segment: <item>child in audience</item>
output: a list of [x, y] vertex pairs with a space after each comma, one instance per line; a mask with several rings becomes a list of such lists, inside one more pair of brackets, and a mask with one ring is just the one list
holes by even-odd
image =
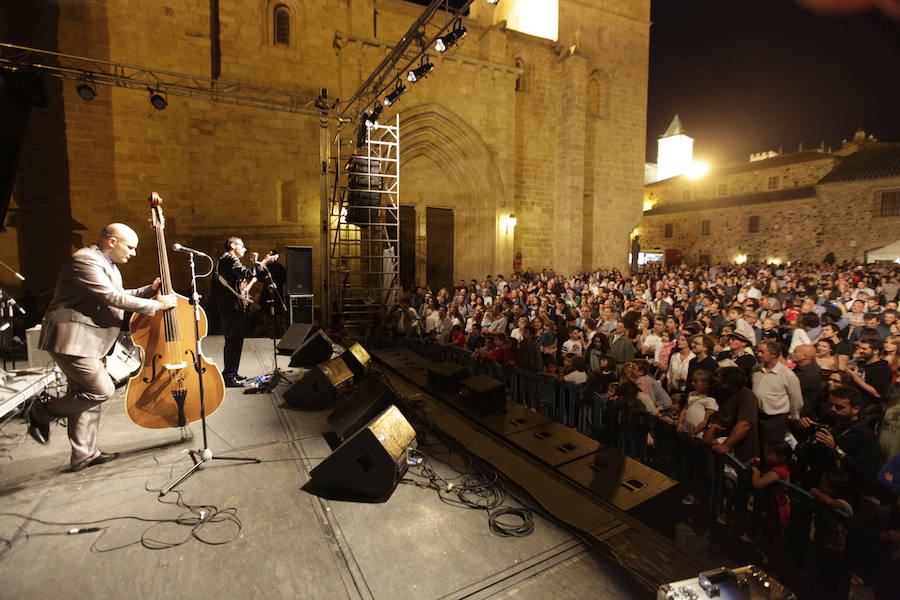
[[754, 458], [750, 463], [752, 471], [751, 480], [753, 488], [757, 489], [772, 488], [766, 491], [765, 514], [767, 530], [767, 540], [772, 547], [777, 549], [782, 547], [784, 530], [790, 518], [791, 506], [787, 493], [783, 487], [774, 485], [778, 480], [790, 481], [790, 472], [788, 466], [792, 453], [790, 446], [785, 441], [770, 442], [764, 447], [763, 454], [765, 473], [760, 470], [760, 462], [758, 458]]
[[712, 372], [702, 370], [694, 372], [692, 381], [693, 389], [685, 401], [685, 405], [679, 415], [677, 423], [677, 429], [691, 436], [700, 436], [708, 424], [710, 418], [719, 408], [716, 399], [709, 396], [712, 386]]

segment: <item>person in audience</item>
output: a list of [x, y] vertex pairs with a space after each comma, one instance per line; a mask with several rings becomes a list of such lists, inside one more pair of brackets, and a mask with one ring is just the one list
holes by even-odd
[[672, 394], [684, 391], [686, 384], [690, 362], [695, 356], [690, 346], [690, 339], [688, 335], [680, 335], [676, 341], [676, 351], [672, 354], [667, 375], [668, 391]]
[[685, 392], [690, 393], [693, 388], [693, 375], [698, 371], [702, 371], [715, 372], [718, 368], [718, 364], [714, 357], [710, 356], [715, 346], [713, 340], [709, 335], [700, 334], [694, 335], [691, 339], [691, 349], [696, 356], [689, 362]]
[[758, 355], [761, 368], [752, 374], [752, 388], [760, 403], [759, 428], [762, 443], [783, 441], [788, 431], [788, 423], [790, 419], [799, 419], [803, 401], [802, 392], [798, 378], [782, 361], [783, 346], [776, 341], [764, 340], [758, 345]]
[[876, 414], [883, 412], [892, 377], [889, 365], [881, 356], [883, 352], [883, 344], [880, 339], [866, 338], [857, 343], [856, 358], [858, 363], [849, 365], [847, 370], [853, 381], [854, 386], [859, 389], [863, 396], [863, 406], [865, 413]]
[[838, 360], [835, 351], [835, 341], [821, 337], [815, 342], [816, 356], [816, 362], [823, 374], [838, 370]]
[[534, 372], [542, 371], [544, 365], [540, 347], [536, 340], [536, 332], [535, 328], [529, 325], [525, 325], [522, 329], [522, 340], [519, 346], [519, 351], [521, 355], [522, 367], [527, 370]]
[[628, 363], [636, 376], [634, 380], [642, 392], [648, 394], [658, 410], [665, 410], [669, 408], [671, 404], [671, 398], [656, 379], [651, 376], [651, 366], [647, 360], [643, 359], [636, 359]]
[[563, 344], [562, 349], [563, 355], [574, 354], [581, 356], [584, 352], [584, 344], [585, 344], [582, 331], [576, 327], [570, 327], [568, 331], [568, 339]]
[[482, 326], [478, 323], [473, 323], [471, 330], [466, 338], [465, 347], [473, 352], [481, 348], [485, 345], [485, 340], [482, 334]]
[[821, 370], [816, 361], [816, 350], [811, 344], [798, 345], [791, 354], [790, 359], [795, 365], [793, 370], [799, 381], [803, 400], [803, 406], [800, 411], [801, 416], [813, 417], [821, 412], [819, 404], [822, 397], [824, 383]]
[[763, 449], [763, 464], [757, 459], [751, 460], [751, 482], [754, 489], [768, 489], [765, 498], [765, 513], [767, 536], [767, 541], [772, 548], [779, 549], [783, 546], [784, 538], [784, 531], [790, 519], [791, 507], [788, 495], [783, 487], [774, 485], [780, 480], [790, 482], [790, 471], [788, 465], [792, 455], [790, 446], [782, 440], [767, 443]]
[[693, 373], [692, 388], [685, 401], [684, 407], [677, 420], [677, 430], [692, 436], [701, 436], [708, 424], [711, 417], [719, 408], [716, 399], [709, 395], [712, 390], [713, 373], [706, 370], [701, 370]]
[[634, 344], [629, 337], [625, 325], [624, 321], [617, 321], [615, 330], [609, 338], [609, 355], [615, 359], [618, 365], [623, 365], [635, 357], [636, 351]]
[[711, 424], [704, 435], [704, 442], [711, 446], [712, 450], [719, 453], [733, 453], [736, 458], [745, 463], [760, 456], [758, 428], [758, 399], [746, 385], [746, 377], [742, 369], [732, 366], [720, 368], [717, 373], [718, 386], [717, 391], [719, 408], [711, 420]]
[[[727, 342], [728, 348], [719, 353], [716, 357], [717, 364], [722, 367], [724, 362], [731, 362], [735, 366], [739, 367], [744, 373], [745, 377], [749, 382], [753, 369], [757, 363], [756, 357], [753, 351], [751, 341], [741, 332], [735, 331], [727, 336]], [[723, 366], [732, 366], [729, 364]]]

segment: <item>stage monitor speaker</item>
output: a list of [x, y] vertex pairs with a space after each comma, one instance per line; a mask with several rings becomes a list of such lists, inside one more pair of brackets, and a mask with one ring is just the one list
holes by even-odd
[[310, 472], [310, 480], [302, 487], [305, 491], [331, 499], [368, 502], [384, 502], [389, 498], [407, 470], [407, 449], [415, 444], [415, 431], [396, 407], [393, 404], [336, 448], [333, 453]]
[[519, 432], [546, 425], [552, 422], [541, 414], [529, 409], [518, 403], [508, 400], [503, 407], [489, 413], [475, 416], [476, 421], [501, 436], [506, 437]]
[[300, 367], [309, 368], [330, 359], [333, 353], [333, 344], [331, 339], [321, 330], [317, 330], [314, 334], [310, 335], [297, 349], [292, 356], [289, 365], [291, 367]]
[[681, 494], [678, 488], [678, 482], [631, 458], [623, 455], [611, 448], [605, 448], [596, 453], [581, 458], [558, 468], [560, 473], [591, 491], [599, 497], [661, 532], [673, 531], [675, 521], [672, 517], [679, 509]]
[[303, 323], [295, 323], [290, 326], [276, 346], [278, 354], [291, 355], [301, 346], [316, 328], [314, 325]]
[[286, 404], [293, 408], [300, 409], [323, 409], [333, 404], [336, 399], [351, 389], [353, 381], [353, 375], [349, 368], [341, 358], [337, 357], [311, 369], [298, 381], [284, 392], [283, 397]]
[[341, 356], [347, 364], [353, 373], [357, 381], [365, 376], [371, 357], [364, 347], [358, 343], [354, 343], [350, 348], [341, 354]]
[[465, 366], [449, 361], [443, 361], [441, 362], [432, 364], [427, 367], [428, 384], [432, 391], [440, 395], [458, 392], [460, 388], [461, 382], [468, 374], [468, 370]]
[[289, 295], [290, 313], [290, 323], [310, 324], [314, 323], [314, 295]]
[[506, 439], [550, 466], [556, 467], [596, 452], [604, 445], [594, 440], [558, 423], [550, 422], [538, 427], [510, 434]]
[[313, 282], [312, 247], [298, 246], [286, 246], [286, 253], [285, 266], [287, 273], [287, 293], [289, 296], [298, 295], [310, 295], [314, 293]]
[[506, 401], [504, 384], [485, 375], [477, 375], [461, 380], [462, 388], [457, 395], [445, 399], [464, 412], [476, 415], [491, 413], [503, 407]]
[[342, 440], [350, 436], [361, 428], [389, 406], [397, 403], [398, 399], [394, 392], [377, 377], [373, 375], [364, 379], [357, 385], [353, 389], [346, 399], [328, 416], [328, 420], [332, 427], [338, 439]]

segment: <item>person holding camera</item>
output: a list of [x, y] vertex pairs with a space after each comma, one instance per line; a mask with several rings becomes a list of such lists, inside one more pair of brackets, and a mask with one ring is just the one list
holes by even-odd
[[879, 441], [872, 429], [860, 416], [863, 402], [860, 392], [852, 387], [843, 386], [831, 390], [828, 406], [830, 418], [817, 421], [804, 417], [800, 419], [799, 425], [804, 428], [814, 428], [814, 436], [811, 441], [818, 451], [814, 454], [818, 458], [810, 461], [810, 469], [817, 472], [812, 481], [817, 481], [820, 473], [838, 468], [846, 471], [853, 481], [857, 490], [873, 482], [881, 465]]

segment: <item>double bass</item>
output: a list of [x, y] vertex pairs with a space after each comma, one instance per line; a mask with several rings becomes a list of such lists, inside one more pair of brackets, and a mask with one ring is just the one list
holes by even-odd
[[[158, 311], [151, 317], [135, 313], [130, 322], [130, 331], [134, 344], [143, 350], [142, 368], [129, 380], [126, 392], [126, 411], [133, 422], [142, 427], [154, 429], [184, 426], [201, 418], [201, 377], [202, 381], [204, 414], [208, 416], [218, 409], [224, 398], [224, 381], [219, 369], [202, 354], [196, 355], [194, 307], [186, 297], [176, 294], [178, 304], [171, 309]], [[173, 294], [165, 237], [165, 219], [162, 209], [162, 199], [154, 192], [150, 197], [151, 222], [156, 234], [159, 258], [161, 286], [159, 291], [165, 295]], [[200, 314], [197, 341], [207, 335], [207, 317], [202, 308], [196, 307]], [[199, 361], [199, 370], [194, 364]]]

